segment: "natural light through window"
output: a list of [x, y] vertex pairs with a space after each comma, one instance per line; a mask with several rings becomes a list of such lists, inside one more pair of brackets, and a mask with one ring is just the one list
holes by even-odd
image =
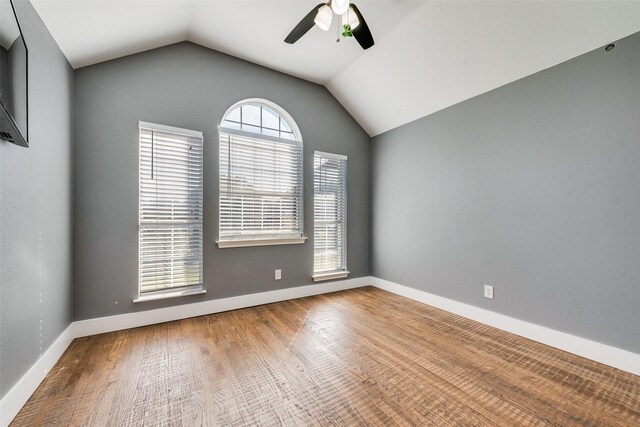
[[283, 109], [266, 100], [247, 100], [233, 106], [225, 115], [219, 129], [219, 168], [220, 196], [219, 247], [233, 247], [304, 243], [303, 228], [303, 147], [300, 132], [293, 120]]
[[203, 249], [202, 241], [203, 159], [203, 138], [200, 132], [141, 122], [139, 138], [140, 149], [139, 162], [139, 300], [204, 292], [202, 288], [202, 265]]
[[314, 155], [314, 273], [313, 277], [315, 281], [340, 278], [348, 275], [346, 263], [346, 247], [347, 226], [346, 222], [347, 204], [347, 157], [341, 155], [316, 151]]

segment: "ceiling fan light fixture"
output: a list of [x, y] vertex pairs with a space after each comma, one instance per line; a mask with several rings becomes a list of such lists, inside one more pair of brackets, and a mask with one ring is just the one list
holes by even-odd
[[315, 26], [317, 26], [324, 31], [328, 31], [331, 27], [333, 16], [337, 8], [343, 7], [342, 12], [339, 8], [337, 31], [338, 35], [337, 42], [341, 33], [343, 37], [353, 37], [364, 51], [371, 48], [375, 43], [371, 32], [363, 15], [356, 4], [346, 0], [323, 0], [327, 2], [320, 3], [313, 7], [298, 23], [285, 38], [285, 43], [290, 44], [294, 44]]
[[314, 20], [315, 25], [324, 31], [328, 31], [331, 25], [333, 14], [332, 10], [329, 6], [325, 5], [319, 8], [317, 15]]
[[350, 4], [349, 0], [332, 0], [331, 3], [331, 8], [335, 14], [339, 15], [343, 15], [349, 8]]
[[355, 30], [358, 26], [360, 23], [359, 19], [358, 19], [357, 15], [353, 9], [354, 8], [350, 6], [346, 14], [346, 18], [342, 21], [345, 22], [350, 25], [351, 30]]

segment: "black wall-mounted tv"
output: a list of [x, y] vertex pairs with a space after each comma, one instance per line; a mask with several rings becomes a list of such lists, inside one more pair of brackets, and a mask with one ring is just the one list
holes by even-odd
[[28, 126], [28, 51], [19, 22], [13, 1], [0, 0], [0, 139], [28, 148], [29, 135]]

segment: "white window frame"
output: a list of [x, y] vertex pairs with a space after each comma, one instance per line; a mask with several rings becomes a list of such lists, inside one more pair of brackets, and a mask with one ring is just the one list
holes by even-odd
[[[142, 278], [141, 274], [140, 247], [140, 233], [142, 229], [141, 206], [140, 194], [138, 204], [139, 212], [138, 216], [139, 220], [139, 234], [138, 249], [139, 253], [138, 260], [138, 276], [137, 297], [133, 301], [134, 303], [185, 296], [191, 295], [206, 294], [206, 291], [203, 286], [203, 259], [200, 260], [200, 271], [201, 283], [197, 285], [187, 286], [181, 286], [156, 291], [152, 291], [141, 293], [141, 282]], [[200, 139], [203, 146], [203, 133], [201, 132], [164, 125], [139, 121], [139, 128], [138, 140], [139, 150], [139, 186], [142, 179], [142, 173], [140, 166], [142, 155], [141, 135], [143, 130], [148, 130], [161, 132], [196, 138]], [[202, 221], [202, 210], [200, 213], [200, 221]], [[200, 250], [203, 251], [203, 246]], [[200, 204], [202, 205], [202, 198]]]
[[[301, 133], [299, 128], [288, 112], [273, 102], [263, 99], [251, 98], [237, 102], [225, 112], [219, 126], [219, 145], [226, 135], [236, 135], [242, 137], [286, 144], [298, 144], [303, 157], [303, 142]], [[250, 125], [260, 130], [260, 134], [227, 127], [223, 125], [227, 120], [230, 113], [244, 105], [250, 105], [264, 107], [278, 114], [292, 131], [287, 133], [294, 139], [288, 139], [262, 134], [264, 128], [271, 131], [277, 131], [264, 126]], [[300, 217], [300, 235], [280, 236], [261, 236], [253, 238], [244, 238], [240, 236], [220, 238], [215, 242], [219, 248], [230, 248], [298, 244], [302, 244], [308, 239], [304, 234], [304, 172], [303, 168], [304, 158], [302, 157], [300, 176], [300, 198], [299, 203], [301, 212]], [[220, 179], [222, 168], [218, 173], [220, 190], [219, 198], [218, 231], [221, 237], [222, 183]], [[233, 122], [241, 125], [242, 120]], [[218, 150], [220, 154], [221, 146]]]
[[[350, 273], [347, 268], [347, 214], [348, 194], [347, 190], [348, 178], [348, 157], [343, 155], [318, 151], [314, 151], [314, 156], [314, 273], [312, 277], [315, 282], [338, 279], [347, 277]], [[319, 272], [315, 272], [315, 247], [317, 235], [316, 234], [316, 188], [319, 184], [316, 180], [316, 172], [315, 168], [316, 158], [333, 159], [340, 160], [345, 162], [344, 178], [343, 186], [341, 193], [343, 200], [341, 200], [342, 209], [339, 215], [342, 228], [340, 247], [342, 248], [341, 255], [341, 265], [339, 269], [326, 272], [325, 271]]]

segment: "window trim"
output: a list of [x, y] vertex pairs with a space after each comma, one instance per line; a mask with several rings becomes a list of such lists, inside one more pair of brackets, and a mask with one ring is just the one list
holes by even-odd
[[339, 279], [348, 277], [350, 273], [350, 271], [346, 270], [340, 270], [338, 271], [326, 273], [320, 273], [312, 275], [312, 278], [314, 282], [318, 282], [322, 281]]
[[348, 156], [334, 153], [331, 153], [319, 151], [315, 150], [317, 151], [314, 151], [314, 158], [317, 154], [318, 155], [325, 158], [332, 158], [334, 159], [348, 161]]
[[296, 237], [253, 239], [244, 239], [222, 240], [217, 240], [216, 243], [220, 249], [231, 248], [246, 247], [269, 246], [281, 245], [300, 244], [304, 244], [307, 239], [306, 235], [301, 237]]
[[137, 298], [133, 300], [133, 303], [139, 303], [149, 301], [168, 299], [181, 297], [206, 294], [208, 292], [201, 286], [203, 285], [193, 286], [193, 287], [178, 289], [159, 291], [154, 292], [138, 296]]
[[[140, 224], [138, 221], [138, 268], [137, 297], [133, 299], [133, 303], [139, 303], [143, 302], [188, 296], [205, 294], [208, 292], [204, 288], [204, 276], [202, 276], [202, 283], [195, 285], [177, 287], [144, 293], [141, 293], [140, 272]], [[138, 171], [139, 175], [138, 180], [138, 193], [140, 190], [140, 158], [142, 147], [140, 143], [140, 133], [142, 129], [149, 129], [157, 131], [176, 134], [201, 139], [204, 147], [204, 139], [203, 132], [183, 128], [142, 121], [138, 121]], [[138, 194], [138, 218], [140, 218], [140, 194]], [[203, 258], [201, 268], [205, 267]], [[204, 179], [203, 181], [203, 198], [204, 196]], [[203, 158], [203, 174], [204, 172], [204, 156]], [[202, 247], [204, 255], [204, 241]]]
[[151, 129], [164, 132], [173, 133], [188, 136], [199, 138], [203, 139], [203, 132], [170, 126], [147, 122], [139, 121], [139, 128]]
[[[293, 118], [285, 109], [273, 102], [265, 99], [257, 98], [249, 98], [237, 102], [227, 109], [219, 123], [218, 128], [218, 143], [220, 143], [220, 135], [225, 134], [236, 135], [242, 137], [300, 146], [302, 151], [302, 193], [301, 208], [302, 212], [301, 223], [301, 236], [293, 236], [254, 238], [219, 239], [214, 242], [221, 249], [225, 249], [245, 247], [275, 246], [281, 245], [304, 244], [308, 239], [304, 234], [304, 146], [302, 136], [299, 127]], [[271, 110], [276, 113], [284, 120], [291, 129], [294, 139], [286, 139], [260, 133], [249, 132], [237, 129], [232, 129], [222, 125], [228, 115], [236, 109], [244, 105], [259, 105]], [[220, 213], [221, 193], [218, 197], [219, 210], [218, 213], [218, 233], [220, 233]], [[218, 172], [218, 186], [220, 186], [220, 169]], [[220, 151], [220, 147], [218, 147], [218, 154]]]

